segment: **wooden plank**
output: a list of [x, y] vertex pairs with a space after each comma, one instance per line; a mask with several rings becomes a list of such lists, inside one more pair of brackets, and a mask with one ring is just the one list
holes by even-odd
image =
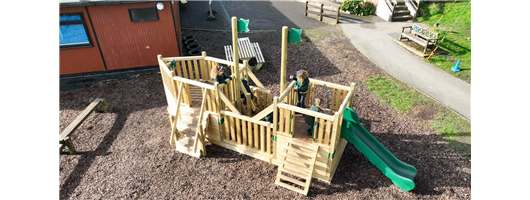
[[231, 134], [230, 129], [231, 125], [230, 123], [230, 119], [229, 117], [225, 115], [220, 115], [223, 117], [224, 121], [223, 121], [225, 128], [224, 135], [225, 133], [225, 140], [228, 141], [230, 140], [230, 132]]
[[219, 63], [230, 66], [234, 66], [234, 62], [220, 59], [208, 56], [205, 59], [205, 60], [213, 62]]
[[[259, 150], [260, 148], [262, 152], [266, 152], [267, 150], [265, 146], [265, 137], [271, 138], [270, 137], [270, 136], [265, 134], [268, 134], [265, 131], [265, 126], [261, 125], [260, 126], [260, 132], [259, 130], [260, 139]], [[267, 128], [269, 131], [270, 133], [270, 128]]]
[[254, 123], [253, 126], [253, 136], [254, 140], [253, 145], [254, 143], [254, 148], [257, 150], [259, 150], [259, 135], [260, 135], [259, 133], [258, 124]]
[[308, 171], [308, 167], [307, 166], [303, 166], [299, 164], [297, 164], [293, 162], [291, 162], [287, 160], [282, 160], [279, 162], [286, 166], [290, 166], [293, 170], [294, 169], [298, 170], [304, 173], [310, 174], [312, 172]]
[[283, 172], [288, 173], [292, 175], [296, 176], [300, 178], [307, 179], [308, 175], [308, 173], [304, 174], [296, 171], [284, 168], [278, 168], [278, 170]]
[[313, 155], [309, 152], [294, 148], [295, 147], [288, 146], [287, 146], [283, 147], [283, 148], [291, 152], [293, 152], [304, 155], [305, 156], [312, 157]]
[[180, 57], [167, 57], [160, 59], [165, 62], [170, 62], [174, 60], [178, 61], [195, 60], [199, 60], [204, 58], [201, 56], [182, 56]]
[[240, 145], [231, 141], [222, 142], [214, 140], [209, 140], [211, 143], [237, 152], [263, 161], [268, 162], [270, 161], [271, 156], [265, 153], [260, 152], [250, 148]]
[[[286, 132], [284, 131], [285, 127], [284, 125], [285, 119], [284, 111], [285, 112], [287, 111], [284, 109], [280, 109], [279, 116], [279, 127], [278, 131], [281, 132]], [[279, 103], [278, 106], [280, 105]], [[275, 120], [274, 122], [276, 122]]]
[[233, 117], [229, 117], [230, 121], [230, 132], [231, 138], [230, 140], [234, 142], [237, 142], [236, 135], [235, 127], [236, 129], [235, 119]]
[[324, 144], [327, 145], [329, 145], [331, 133], [331, 121], [327, 120], [326, 124], [325, 133], [324, 131], [325, 137]]
[[[338, 112], [341, 116], [344, 111], [346, 107], [350, 103], [351, 99], [353, 96], [353, 91], [350, 91], [350, 93], [349, 91], [347, 95], [346, 93], [346, 96], [343, 101], [343, 102], [340, 107], [338, 111]], [[346, 91], [345, 91], [343, 92], [348, 92]]]
[[183, 72], [183, 76], [181, 77], [189, 79], [187, 68], [186, 61], [182, 60], [184, 61], [179, 61], [181, 65]]
[[238, 118], [243, 120], [252, 122], [253, 123], [258, 123], [256, 124], [267, 126], [267, 122], [263, 121], [255, 120], [247, 116], [243, 115], [228, 111], [222, 110], [220, 110], [220, 113], [223, 114], [233, 117]]
[[195, 80], [199, 81], [200, 79], [201, 81], [199, 74], [199, 69], [201, 68], [199, 68], [197, 60], [194, 60], [193, 63], [194, 69], [193, 69], [195, 73]]
[[234, 118], [235, 122], [236, 134], [236, 139], [238, 140], [236, 140], [238, 144], [242, 144], [241, 128], [241, 123], [239, 118]]
[[104, 101], [103, 99], [97, 99], [93, 100], [81, 113], [78, 117], [63, 130], [59, 136], [59, 141], [63, 140], [74, 132], [90, 114], [100, 103]]
[[174, 78], [173, 76], [173, 80], [180, 81], [178, 82], [183, 82], [187, 84], [189, 84], [203, 88], [207, 89], [214, 90], [214, 86], [207, 83], [203, 83], [198, 81], [192, 80], [185, 78], [175, 76]]
[[299, 193], [306, 195], [306, 193], [302, 190], [293, 186], [289, 185], [285, 183], [283, 183], [278, 180], [275, 184], [279, 185], [286, 188]]
[[[280, 103], [276, 106], [283, 109], [279, 109], [281, 110], [285, 109], [290, 110], [294, 112], [302, 113], [303, 114], [312, 116], [325, 119], [328, 120], [333, 120], [333, 116], [327, 114], [309, 110], [294, 106], [285, 104], [284, 103]], [[281, 121], [280, 122], [281, 124]]]
[[209, 73], [210, 73], [207, 68], [207, 63], [205, 59], [206, 55], [206, 52], [202, 52], [202, 59], [200, 61], [201, 79], [203, 81], [207, 81], [211, 79], [213, 79], [213, 77], [210, 77]]
[[341, 103], [341, 96], [342, 90], [337, 90], [337, 93], [335, 101], [336, 101], [334, 109], [335, 113], [336, 112], [338, 111]]
[[291, 154], [289, 154], [285, 152], [280, 152], [279, 156], [280, 154], [283, 157], [293, 160], [300, 162], [304, 164], [310, 165], [310, 161], [309, 159], [305, 159]]
[[248, 142], [248, 138], [247, 123], [245, 120], [241, 120], [242, 134], [242, 144], [246, 146], [250, 146]]
[[277, 175], [281, 178], [279, 179], [283, 179], [295, 184], [302, 186], [306, 185], [305, 184], [305, 183], [296, 179], [289, 177], [286, 176], [280, 173], [280, 174]]
[[318, 127], [318, 128], [319, 129], [314, 131], [318, 131], [319, 138], [319, 142], [318, 143], [322, 144], [322, 137], [323, 137], [325, 132], [324, 131], [325, 120], [324, 119], [320, 119]]
[[334, 110], [335, 106], [334, 106], [336, 91], [338, 89], [334, 88], [333, 87], [332, 93], [332, 97], [330, 103], [330, 114], [332, 114], [335, 112], [335, 108]]
[[294, 85], [296, 81], [292, 81], [291, 84], [289, 84], [285, 90], [280, 96], [279, 98], [279, 102], [282, 102], [286, 96], [290, 93], [292, 88]]
[[333, 83], [319, 80], [315, 79], [309, 78], [310, 82], [313, 83], [320, 85], [324, 85], [324, 84], [329, 88], [334, 88], [344, 90], [350, 90], [351, 88], [347, 86], [340, 85]]
[[[272, 142], [271, 140], [272, 140], [271, 134], [272, 136], [271, 132], [271, 128], [267, 127], [266, 130], [267, 128], [267, 135], [265, 136], [267, 141], [267, 151], [270, 155], [272, 152], [271, 146]], [[276, 148], [276, 145], [273, 145], [274, 148]]]
[[273, 106], [270, 106], [268, 107], [260, 112], [260, 113], [257, 114], [253, 117], [251, 118], [255, 120], [260, 120], [265, 117], [273, 111]]
[[221, 99], [230, 110], [231, 111], [239, 115], [241, 115], [241, 114], [235, 107], [232, 103], [224, 94], [220, 93], [219, 96]]

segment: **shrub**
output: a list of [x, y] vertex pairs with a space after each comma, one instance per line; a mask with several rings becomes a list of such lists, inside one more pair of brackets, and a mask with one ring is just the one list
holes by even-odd
[[344, 11], [349, 11], [354, 14], [360, 16], [372, 15], [375, 10], [375, 6], [370, 2], [362, 1], [343, 1], [341, 5], [341, 9]]

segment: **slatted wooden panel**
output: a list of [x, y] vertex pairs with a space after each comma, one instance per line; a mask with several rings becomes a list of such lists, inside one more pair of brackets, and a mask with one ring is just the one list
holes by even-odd
[[254, 149], [266, 153], [271, 153], [272, 145], [271, 134], [272, 136], [272, 128], [261, 124], [255, 123], [251, 121], [230, 116], [222, 114], [221, 115], [224, 120], [224, 126], [225, 134], [224, 136], [225, 140], [234, 142], [235, 143], [243, 145], [249, 148]]

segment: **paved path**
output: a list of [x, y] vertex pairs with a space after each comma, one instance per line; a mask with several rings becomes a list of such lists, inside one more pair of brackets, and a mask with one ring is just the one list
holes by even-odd
[[470, 96], [471, 88], [470, 84], [449, 74], [434, 66], [423, 61], [393, 41], [393, 38], [398, 39], [402, 26], [412, 25], [412, 22], [392, 22], [392, 23], [370, 19], [371, 21], [375, 21], [368, 26], [365, 23], [362, 28], [361, 23], [353, 22], [343, 22], [340, 25], [344, 33], [350, 40], [353, 45], [362, 53], [373, 62], [393, 76], [415, 88], [446, 106], [471, 121], [470, 102]]

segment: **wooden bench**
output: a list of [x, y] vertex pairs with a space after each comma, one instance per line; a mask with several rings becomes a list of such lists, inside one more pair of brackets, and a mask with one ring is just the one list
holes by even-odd
[[329, 3], [313, 2], [306, 1], [305, 6], [305, 16], [308, 16], [308, 10], [313, 11], [319, 13], [319, 21], [323, 21], [323, 15], [324, 11], [328, 11], [332, 12], [336, 17], [335, 20], [335, 24], [339, 24], [340, 11], [340, 7], [342, 7], [338, 4]]
[[108, 112], [108, 106], [106, 100], [99, 98], [96, 99], [92, 101], [92, 102], [71, 124], [62, 131], [59, 137], [59, 144], [60, 142], [59, 152], [62, 153], [62, 150], [65, 146], [69, 148], [68, 149], [71, 155], [75, 154], [76, 152], [75, 148], [72, 141], [71, 142], [70, 136], [82, 123], [95, 109], [98, 105], [102, 104], [105, 112]]
[[[399, 38], [399, 41], [404, 38], [413, 41], [418, 44], [424, 47], [423, 54], [425, 54], [428, 46], [435, 45], [437, 44], [439, 36], [439, 33], [431, 30], [427, 27], [422, 26], [415, 24], [411, 26], [402, 27], [402, 32]], [[408, 27], [409, 31], [405, 33], [405, 31]]]
[[[261, 51], [258, 43], [251, 43], [248, 37], [243, 37], [245, 38], [238, 38], [239, 54], [239, 59], [243, 60], [247, 60], [249, 62], [249, 66], [252, 71], [256, 71], [260, 69], [261, 67], [265, 62], [264, 58]], [[232, 54], [233, 52], [232, 45], [226, 45], [224, 47], [226, 58], [227, 61], [233, 62], [233, 58]], [[255, 61], [253, 60], [251, 63], [251, 59], [255, 59]], [[256, 63], [255, 65], [253, 64]]]

